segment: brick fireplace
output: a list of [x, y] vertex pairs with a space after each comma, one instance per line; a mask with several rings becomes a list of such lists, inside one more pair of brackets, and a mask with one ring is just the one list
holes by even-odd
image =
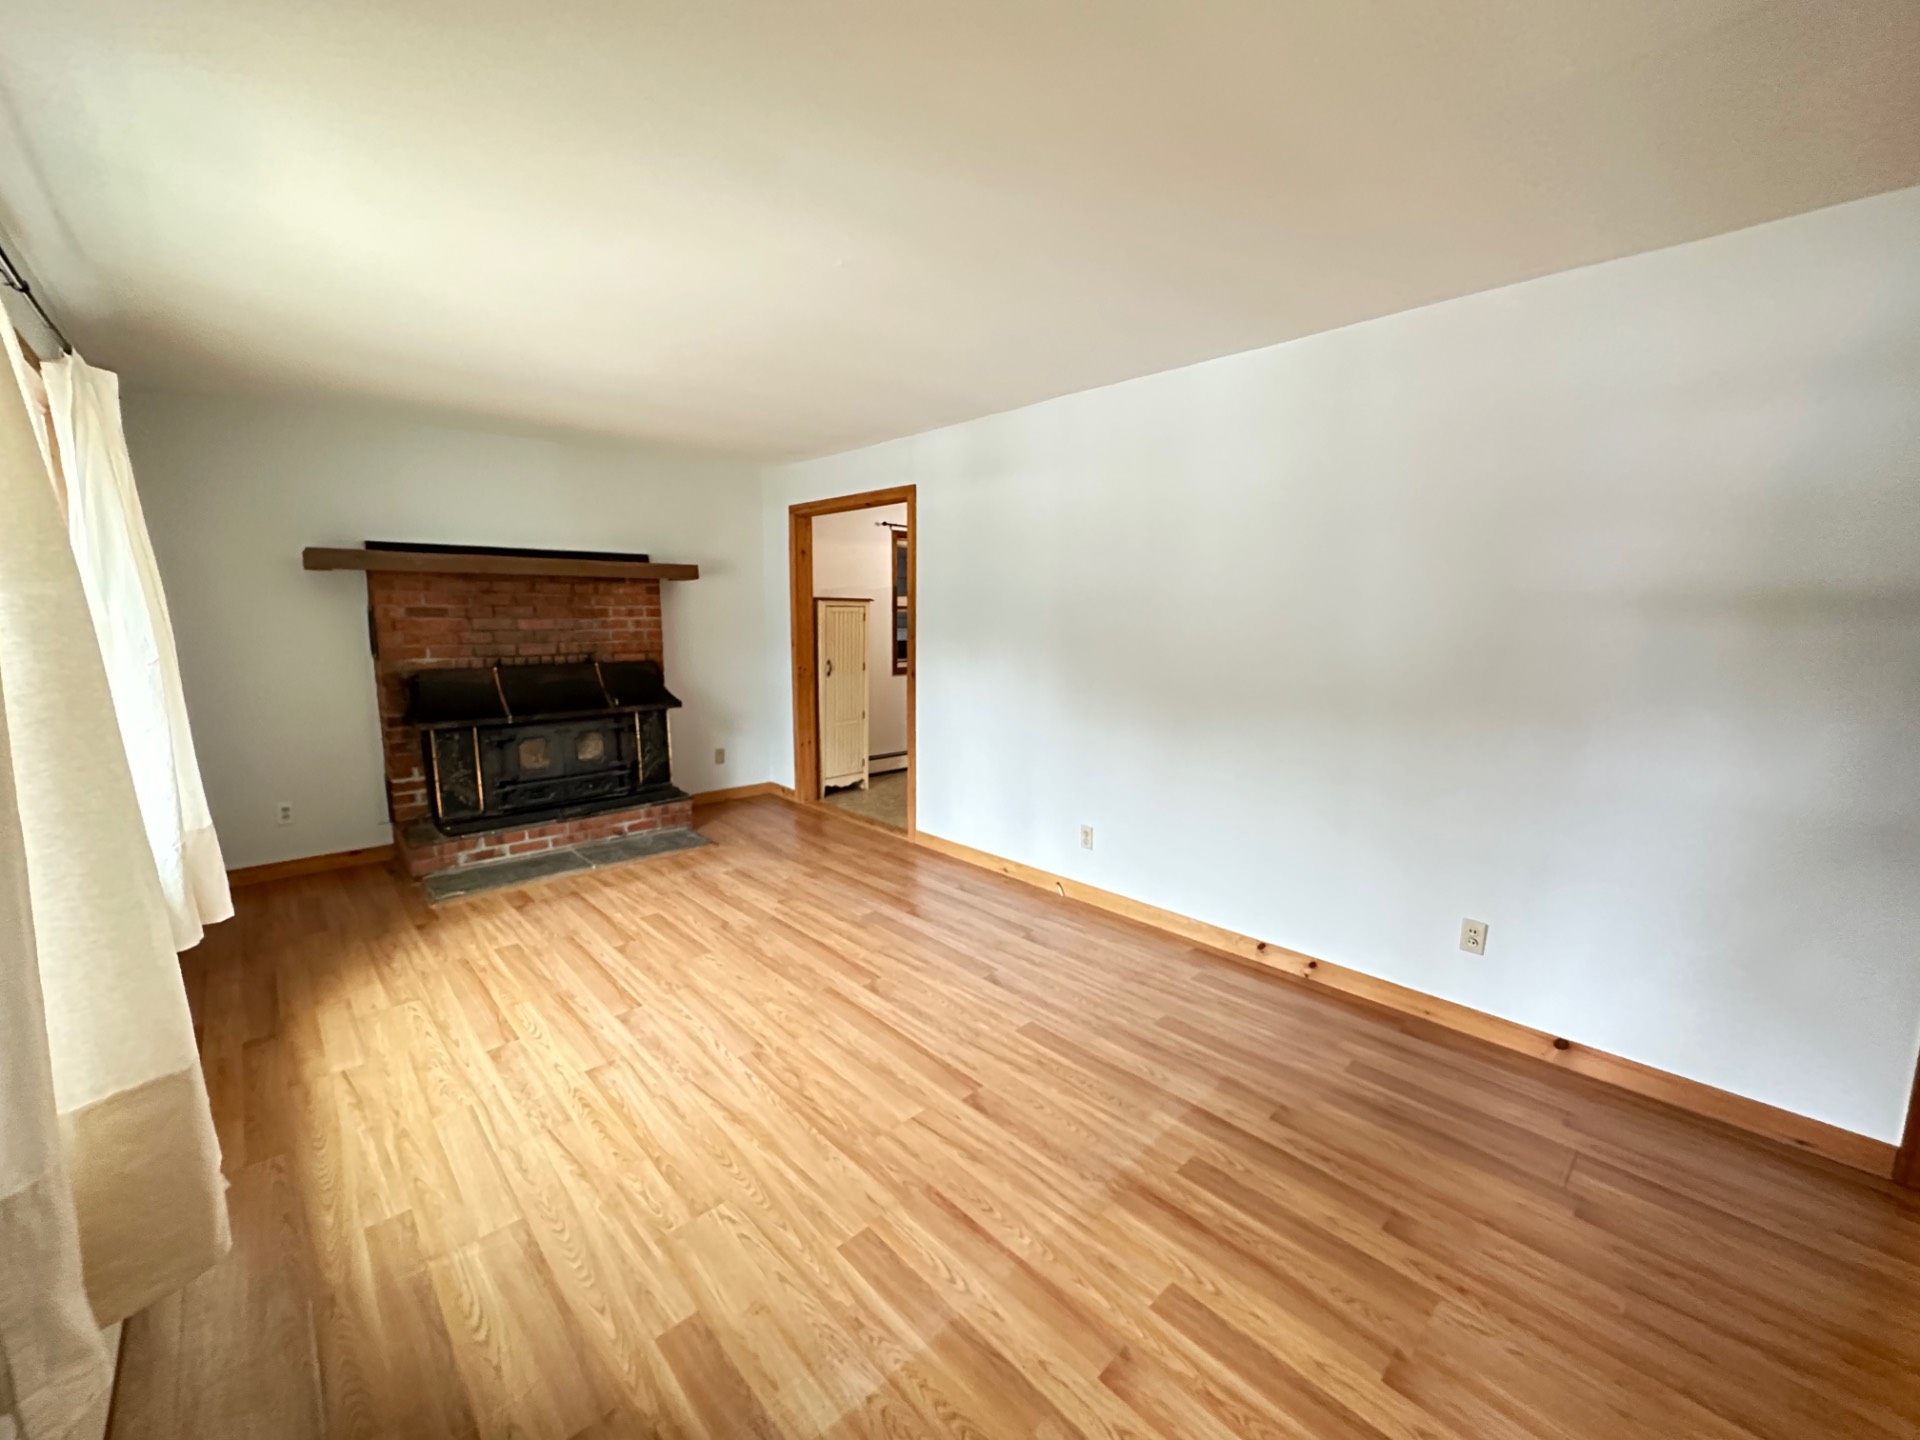
[[691, 826], [691, 802], [684, 797], [460, 835], [445, 833], [435, 825], [421, 731], [408, 721], [409, 678], [425, 670], [550, 664], [571, 661], [663, 661], [660, 579], [589, 576], [419, 572], [368, 568], [367, 583], [388, 792], [399, 856], [415, 877], [484, 861], [526, 856], [591, 841]]

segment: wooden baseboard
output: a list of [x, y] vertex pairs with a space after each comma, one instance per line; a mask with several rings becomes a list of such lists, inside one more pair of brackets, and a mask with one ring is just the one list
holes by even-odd
[[1892, 1171], [1892, 1178], [1901, 1185], [1920, 1191], [1920, 1070], [1916, 1070], [1915, 1077], [1906, 1120], [1903, 1141], [1897, 1152]]
[[765, 796], [780, 796], [791, 799], [794, 793], [791, 789], [773, 782], [761, 782], [752, 784], [697, 793], [691, 796], [692, 803], [697, 807]]
[[912, 841], [937, 852], [1143, 924], [1209, 950], [1508, 1049], [1885, 1179], [1894, 1173], [1896, 1146], [1553, 1035], [1344, 967], [920, 831]]
[[[230, 870], [228, 876], [230, 888], [239, 888], [336, 870], [388, 863], [395, 855], [395, 846], [388, 844], [319, 855]], [[792, 797], [792, 789], [770, 782], [754, 784], [696, 794], [690, 798], [695, 807], [769, 795]]]
[[239, 888], [336, 870], [388, 863], [394, 857], [395, 845], [388, 844], [306, 857], [230, 870], [228, 876], [230, 888]]

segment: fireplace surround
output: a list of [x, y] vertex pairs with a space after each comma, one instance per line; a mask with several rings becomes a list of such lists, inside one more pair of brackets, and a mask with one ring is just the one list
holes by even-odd
[[487, 862], [691, 827], [692, 801], [673, 785], [667, 716], [681, 702], [665, 687], [661, 584], [697, 578], [697, 566], [582, 553], [378, 547], [361, 550], [308, 550], [309, 570], [364, 570], [389, 808], [400, 864], [419, 877]]

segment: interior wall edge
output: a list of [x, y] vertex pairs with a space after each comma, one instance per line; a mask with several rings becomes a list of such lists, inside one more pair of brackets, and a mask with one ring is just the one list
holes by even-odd
[[324, 853], [257, 865], [228, 869], [229, 886], [237, 888], [367, 865], [378, 865], [390, 862], [395, 855], [395, 845], [387, 844]]
[[[1199, 917], [1887, 1143], [1901, 1137], [1920, 1053], [1920, 977], [1909, 943], [1920, 915], [1920, 492], [1910, 483], [1920, 381], [1920, 186], [1679, 247], [1596, 266], [763, 474], [769, 656], [784, 646], [787, 507], [911, 480], [919, 489], [917, 785], [921, 822], [935, 834]], [[781, 662], [763, 686], [774, 728], [791, 733], [791, 688]], [[1468, 961], [1454, 943], [1463, 916], [1491, 923], [1488, 951]]]
[[760, 464], [580, 435], [522, 432], [480, 419], [425, 415], [346, 397], [190, 394], [134, 388], [123, 397], [129, 448], [178, 640], [186, 699], [216, 827], [229, 864], [242, 868], [376, 847], [393, 839], [364, 575], [302, 569], [306, 546], [354, 547], [369, 539], [633, 551], [700, 567], [700, 578], [668, 586], [661, 605], [667, 682], [686, 705], [672, 717], [675, 782], [691, 793], [767, 780], [775, 738], [763, 692]]
[[[396, 847], [392, 843], [299, 857], [258, 865], [233, 868], [227, 871], [230, 887], [241, 888], [358, 867], [389, 864], [393, 859]], [[705, 807], [765, 796], [792, 798], [792, 788], [766, 781], [695, 793], [689, 797], [695, 807]]]

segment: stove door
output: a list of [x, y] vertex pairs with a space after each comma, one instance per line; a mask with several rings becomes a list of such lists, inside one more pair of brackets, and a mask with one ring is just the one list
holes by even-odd
[[486, 813], [485, 785], [481, 773], [478, 733], [474, 727], [434, 729], [424, 733], [429, 787], [436, 820], [443, 824], [478, 818]]

